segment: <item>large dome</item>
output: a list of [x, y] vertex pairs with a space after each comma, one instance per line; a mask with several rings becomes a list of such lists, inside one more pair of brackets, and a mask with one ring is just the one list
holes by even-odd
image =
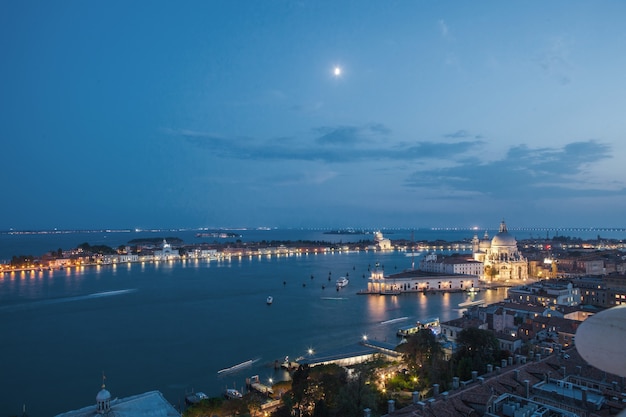
[[492, 240], [492, 247], [506, 247], [517, 246], [517, 242], [515, 238], [511, 235], [508, 232], [506, 225], [503, 220], [500, 225], [499, 232]]
[[492, 247], [517, 246], [517, 242], [515, 238], [507, 232], [503, 232], [505, 233], [498, 233], [492, 240]]

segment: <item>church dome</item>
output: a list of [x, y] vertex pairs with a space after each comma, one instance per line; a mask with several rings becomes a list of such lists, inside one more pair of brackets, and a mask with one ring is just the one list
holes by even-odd
[[96, 397], [96, 402], [100, 403], [101, 402], [107, 401], [111, 399], [111, 395], [110, 392], [103, 387], [98, 393]]
[[504, 247], [517, 246], [517, 242], [515, 238], [511, 235], [508, 232], [506, 225], [503, 220], [500, 226], [499, 233], [494, 236], [491, 243], [493, 247]]
[[492, 242], [492, 246], [495, 247], [512, 246], [516, 246], [517, 242], [515, 238], [511, 235], [507, 233], [499, 233], [493, 238]]

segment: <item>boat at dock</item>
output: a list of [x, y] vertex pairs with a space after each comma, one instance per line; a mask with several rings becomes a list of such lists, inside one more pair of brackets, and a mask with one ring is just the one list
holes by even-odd
[[419, 320], [413, 325], [405, 326], [400, 328], [397, 332], [397, 336], [402, 337], [407, 337], [414, 334], [423, 329], [427, 329], [431, 331], [436, 335], [440, 334], [441, 330], [439, 317], [433, 317], [423, 320]]
[[195, 393], [191, 393], [186, 395], [185, 398], [185, 404], [189, 406], [194, 405], [199, 403], [203, 400], [205, 400], [209, 398], [205, 393], [201, 392], [197, 392]]
[[272, 387], [261, 383], [258, 374], [247, 379], [247, 385], [252, 389], [262, 394], [270, 395], [274, 393]]
[[222, 369], [216, 372], [219, 374], [231, 372], [244, 368], [251, 365], [255, 361], [251, 360], [247, 360], [249, 361], [246, 361], [230, 367]]
[[232, 388], [228, 388], [224, 393], [224, 396], [229, 399], [240, 399], [244, 396], [237, 390]]
[[340, 277], [336, 282], [336, 286], [337, 288], [341, 288], [346, 286], [349, 284], [349, 280], [345, 277]]

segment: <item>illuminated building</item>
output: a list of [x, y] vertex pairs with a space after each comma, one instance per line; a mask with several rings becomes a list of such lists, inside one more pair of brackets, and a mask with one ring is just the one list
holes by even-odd
[[487, 233], [484, 239], [480, 240], [476, 234], [472, 241], [472, 249], [475, 260], [483, 262], [484, 266], [483, 274], [480, 279], [490, 282], [492, 281], [523, 280], [528, 280], [528, 263], [526, 258], [524, 258], [518, 249], [516, 239], [508, 233], [506, 224], [503, 220], [500, 225], [499, 232], [489, 242]]

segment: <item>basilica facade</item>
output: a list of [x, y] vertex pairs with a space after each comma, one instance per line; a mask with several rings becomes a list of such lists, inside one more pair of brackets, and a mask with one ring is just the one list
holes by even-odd
[[475, 260], [482, 262], [484, 266], [481, 280], [488, 282], [506, 281], [510, 280], [523, 281], [528, 279], [528, 263], [526, 258], [519, 252], [516, 239], [512, 235], [508, 233], [506, 223], [502, 221], [499, 228], [499, 232], [491, 240], [486, 232], [482, 240], [476, 234], [472, 241], [472, 246], [473, 256]]

